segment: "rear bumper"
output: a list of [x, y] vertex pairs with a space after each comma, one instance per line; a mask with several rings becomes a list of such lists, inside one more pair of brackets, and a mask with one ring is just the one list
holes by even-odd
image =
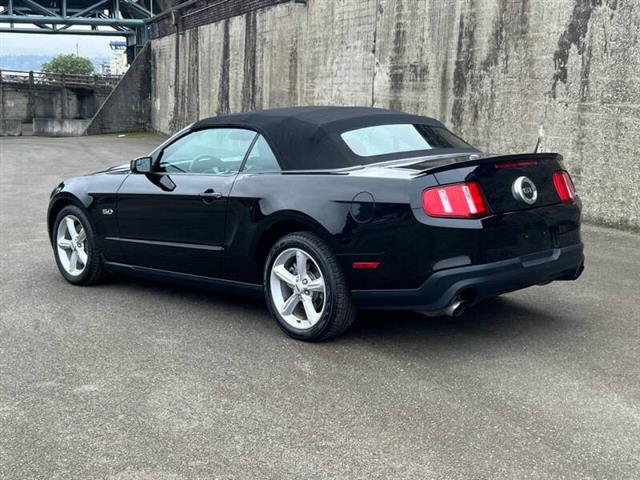
[[576, 280], [582, 272], [584, 263], [583, 244], [578, 244], [554, 249], [496, 262], [486, 264], [453, 268], [435, 272], [418, 289], [352, 290], [354, 302], [361, 308], [390, 309], [400, 309], [434, 311], [443, 309], [461, 294], [469, 298], [473, 305], [484, 298], [556, 280]]

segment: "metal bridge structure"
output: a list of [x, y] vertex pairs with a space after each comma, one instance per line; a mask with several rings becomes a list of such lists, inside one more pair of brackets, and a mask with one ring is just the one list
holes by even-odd
[[153, 15], [153, 0], [0, 0], [0, 33], [64, 34], [122, 36], [126, 37], [129, 46], [143, 43], [145, 35], [145, 20]]

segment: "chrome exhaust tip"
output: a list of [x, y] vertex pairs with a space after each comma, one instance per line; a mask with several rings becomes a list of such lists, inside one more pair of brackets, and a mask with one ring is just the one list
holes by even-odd
[[427, 316], [432, 317], [436, 317], [445, 315], [451, 317], [458, 317], [463, 314], [467, 307], [469, 302], [457, 296], [451, 303], [451, 304], [443, 309], [439, 310], [431, 311], [421, 311], [421, 313]]
[[447, 307], [443, 311], [444, 314], [450, 317], [458, 317], [463, 314], [466, 309], [467, 305], [467, 301], [457, 298]]

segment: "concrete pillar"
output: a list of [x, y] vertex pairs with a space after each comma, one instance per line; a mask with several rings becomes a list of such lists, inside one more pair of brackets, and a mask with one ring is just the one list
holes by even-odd
[[61, 103], [61, 118], [63, 119], [68, 118], [68, 93], [66, 87], [66, 75], [62, 73], [62, 80]]
[[4, 119], [5, 117], [4, 93], [4, 85], [2, 77], [2, 72], [0, 69], [0, 118]]
[[35, 88], [33, 71], [29, 71], [29, 83], [28, 98], [27, 117], [27, 121], [32, 122], [34, 117], [36, 116], [36, 109]]

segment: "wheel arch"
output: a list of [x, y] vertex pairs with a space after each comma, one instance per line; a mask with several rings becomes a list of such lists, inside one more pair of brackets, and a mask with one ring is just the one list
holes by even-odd
[[262, 272], [270, 249], [279, 239], [288, 234], [299, 231], [306, 231], [315, 234], [328, 244], [330, 249], [333, 250], [333, 240], [330, 233], [319, 223], [312, 218], [298, 212], [283, 212], [270, 218], [266, 223], [257, 238], [253, 252], [254, 261], [258, 272]]
[[76, 206], [82, 210], [88, 215], [88, 213], [84, 205], [79, 198], [67, 192], [63, 192], [56, 197], [50, 204], [47, 214], [47, 228], [49, 236], [51, 242], [53, 225], [57, 216], [62, 209], [68, 205], [72, 205]]

